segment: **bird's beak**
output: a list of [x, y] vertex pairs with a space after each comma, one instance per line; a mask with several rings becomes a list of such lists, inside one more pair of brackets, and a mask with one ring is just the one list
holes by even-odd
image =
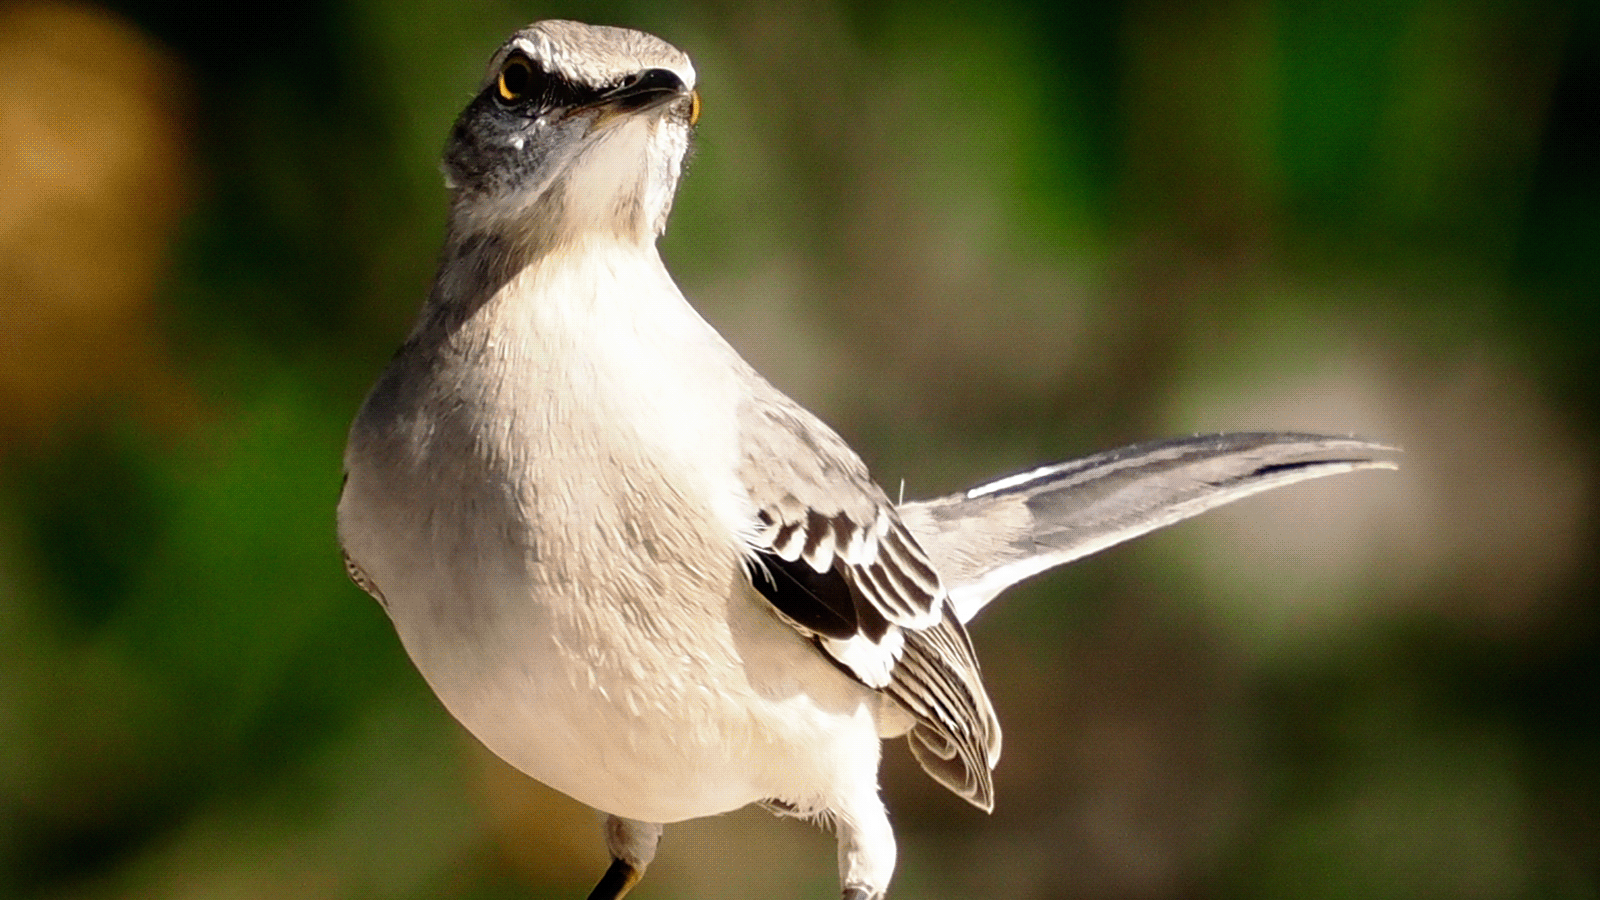
[[618, 86], [606, 92], [593, 101], [572, 109], [573, 114], [589, 111], [596, 113], [590, 130], [597, 129], [630, 116], [656, 109], [675, 101], [690, 97], [692, 93], [678, 75], [666, 69], [652, 68], [631, 76]]

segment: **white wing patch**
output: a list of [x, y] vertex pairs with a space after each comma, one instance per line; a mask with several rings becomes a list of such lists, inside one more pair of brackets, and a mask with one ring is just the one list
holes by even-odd
[[888, 686], [904, 647], [904, 632], [898, 626], [891, 626], [882, 639], [875, 641], [864, 635], [859, 634], [848, 639], [820, 638], [819, 643], [823, 650], [848, 669], [860, 681], [869, 687], [880, 690]]
[[993, 806], [990, 772], [1000, 753], [1000, 729], [981, 681], [975, 655], [938, 576], [925, 553], [891, 507], [879, 505], [869, 523], [858, 523], [842, 513], [830, 516], [792, 502], [760, 511], [753, 547], [752, 581], [779, 614], [856, 680], [891, 697], [918, 721], [910, 736], [915, 754], [932, 777], [982, 809]]

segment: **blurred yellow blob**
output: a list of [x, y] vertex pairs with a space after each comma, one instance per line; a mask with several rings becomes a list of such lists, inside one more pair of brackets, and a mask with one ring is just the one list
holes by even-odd
[[153, 294], [167, 263], [169, 244], [186, 201], [185, 172], [188, 160], [178, 69], [131, 25], [94, 6], [49, 1], [0, 4], [0, 436], [1, 441], [44, 429], [91, 402], [109, 400], [168, 406], [171, 394], [154, 320]]

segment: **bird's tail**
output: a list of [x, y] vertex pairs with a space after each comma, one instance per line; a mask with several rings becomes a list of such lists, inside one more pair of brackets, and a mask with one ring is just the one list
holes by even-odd
[[992, 481], [962, 493], [901, 505], [903, 519], [938, 565], [960, 621], [969, 620], [1003, 590], [1028, 577], [1244, 497], [1300, 481], [1362, 469], [1395, 468], [1396, 448], [1355, 438], [1292, 433], [1243, 433], [1209, 435], [1134, 445]]

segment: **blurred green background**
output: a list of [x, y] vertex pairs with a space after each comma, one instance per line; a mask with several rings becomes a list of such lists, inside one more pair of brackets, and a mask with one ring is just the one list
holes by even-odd
[[[454, 724], [413, 672], [379, 608], [344, 580], [332, 528], [344, 428], [424, 295], [444, 223], [437, 151], [492, 51], [515, 26], [552, 15], [644, 28], [695, 57], [706, 113], [664, 251], [689, 296], [759, 368], [843, 431], [890, 490], [925, 496], [1051, 459], [1184, 432], [1268, 427], [1357, 432], [1406, 446], [1404, 471], [1343, 477], [1247, 502], [1025, 586], [973, 630], [1008, 738], [992, 818], [964, 807], [889, 747], [884, 785], [902, 843], [896, 898], [1600, 897], [1600, 637], [1594, 440], [1600, 420], [1600, 12], [1593, 3], [1415, 0], [1136, 2], [604, 2], [547, 7], [499, 2], [284, 0], [270, 5], [0, 0], [0, 898], [576, 898], [604, 864], [595, 816], [506, 769]], [[672, 828], [638, 898], [835, 897], [832, 839], [803, 825], [748, 811]]]

